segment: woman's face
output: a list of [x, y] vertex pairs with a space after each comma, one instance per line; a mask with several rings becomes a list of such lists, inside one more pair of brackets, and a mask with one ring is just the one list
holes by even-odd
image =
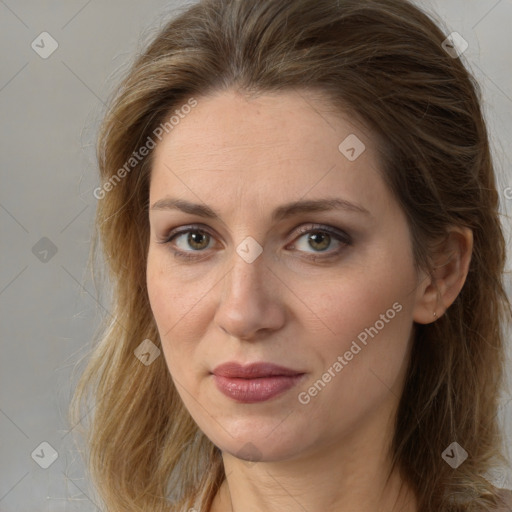
[[[162, 139], [155, 149], [150, 189], [150, 238], [147, 272], [147, 287], [166, 362], [179, 394], [198, 426], [220, 449], [241, 458], [273, 461], [295, 458], [343, 443], [355, 434], [369, 437], [387, 427], [402, 390], [420, 281], [414, 266], [410, 234], [404, 214], [382, 180], [371, 133], [304, 91], [269, 94], [250, 100], [232, 91], [202, 98]], [[271, 376], [267, 366], [256, 379], [214, 375], [217, 366], [229, 361], [243, 365], [264, 362], [291, 369], [297, 376]], [[198, 205], [194, 211], [172, 207], [171, 201], [177, 200]], [[339, 202], [315, 208], [312, 202], [329, 200]], [[205, 210], [216, 212], [216, 216], [201, 215]]]

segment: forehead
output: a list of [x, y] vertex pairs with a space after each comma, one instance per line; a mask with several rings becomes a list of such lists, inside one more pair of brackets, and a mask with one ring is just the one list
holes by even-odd
[[384, 185], [380, 176], [377, 154], [370, 131], [358, 120], [342, 114], [321, 97], [308, 91], [291, 91], [261, 95], [251, 99], [233, 90], [206, 97], [198, 97], [196, 105], [163, 137], [154, 150], [150, 194], [151, 202], [171, 193], [205, 201], [209, 198], [228, 202], [250, 196], [260, 201], [275, 197], [290, 200], [297, 200], [305, 196], [328, 195], [338, 192], [344, 196], [357, 196], [358, 201], [370, 203], [385, 196]]
[[162, 142], [156, 146], [156, 154], [173, 149], [174, 160], [188, 161], [224, 152], [231, 152], [230, 159], [237, 153], [268, 154], [264, 149], [284, 148], [299, 156], [318, 155], [315, 146], [319, 149], [328, 145], [336, 147], [349, 134], [356, 134], [366, 142], [370, 142], [371, 133], [356, 119], [342, 114], [334, 109], [322, 95], [308, 91], [292, 91], [262, 94], [254, 98], [231, 90], [209, 96], [197, 98], [197, 105], [179, 119], [174, 116], [177, 123], [164, 137]]

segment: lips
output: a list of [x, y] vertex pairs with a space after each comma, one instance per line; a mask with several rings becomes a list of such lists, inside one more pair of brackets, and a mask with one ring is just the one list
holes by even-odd
[[212, 373], [218, 376], [229, 378], [233, 378], [250, 379], [267, 377], [282, 376], [290, 377], [303, 374], [305, 372], [296, 371], [292, 369], [270, 363], [255, 363], [244, 366], [235, 362], [227, 362], [216, 367]]
[[221, 365], [215, 368], [212, 373], [218, 390], [228, 397], [240, 403], [252, 403], [265, 401], [282, 394], [296, 385], [302, 378], [306, 374], [295, 370], [270, 363], [255, 363], [244, 366], [234, 362], [229, 362]]

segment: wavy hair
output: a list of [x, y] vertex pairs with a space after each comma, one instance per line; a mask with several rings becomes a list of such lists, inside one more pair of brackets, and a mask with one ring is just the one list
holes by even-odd
[[[391, 456], [394, 468], [399, 466], [418, 497], [419, 512], [474, 511], [497, 504], [496, 490], [483, 476], [496, 462], [505, 460], [500, 451], [502, 441], [497, 417], [499, 393], [504, 379], [504, 326], [509, 324], [512, 313], [502, 282], [507, 249], [500, 223], [499, 202], [479, 86], [459, 57], [454, 59], [442, 46], [446, 36], [434, 19], [406, 0], [205, 0], [187, 6], [163, 26], [137, 57], [112, 95], [98, 135], [97, 155], [101, 181], [90, 260], [97, 276], [105, 265], [112, 297], [111, 314], [99, 331], [86, 368], [76, 388], [70, 411], [71, 424], [80, 424], [86, 402], [92, 398], [94, 409], [80, 427], [85, 434], [88, 469], [98, 494], [109, 512], [157, 512], [186, 510], [201, 497], [202, 509], [208, 510], [225, 475], [220, 451], [198, 428], [179, 397], [163, 357], [146, 366], [134, 356], [134, 351], [145, 338], [160, 344], [146, 289], [146, 270], [149, 235], [148, 208], [152, 153], [150, 143], [175, 110], [206, 95], [232, 89], [253, 95], [290, 90], [320, 91], [340, 113], [351, 113], [374, 130], [379, 139], [383, 178], [408, 218], [417, 266], [432, 272], [431, 247], [453, 224], [473, 230], [474, 246], [468, 277], [457, 299], [440, 319], [429, 325], [416, 325], [404, 391], [398, 408]], [[469, 458], [454, 471], [440, 455], [455, 440], [469, 453]]]

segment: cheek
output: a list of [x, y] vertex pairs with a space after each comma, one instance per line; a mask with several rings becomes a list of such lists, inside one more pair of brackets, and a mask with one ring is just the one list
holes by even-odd
[[[339, 356], [344, 357], [343, 370], [338, 364], [337, 381], [346, 390], [351, 389], [357, 397], [367, 392], [371, 394], [374, 384], [382, 386], [374, 374], [381, 375], [385, 382], [394, 382], [402, 370], [406, 361], [412, 327], [412, 315], [415, 297], [416, 274], [412, 258], [406, 250], [389, 247], [373, 254], [373, 258], [365, 259], [359, 268], [348, 271], [332, 280], [323, 283], [324, 292], [310, 297], [312, 308], [321, 320], [324, 341], [321, 345], [315, 344], [319, 353], [322, 367], [318, 372], [323, 372], [333, 367]], [[307, 290], [302, 290], [303, 296], [308, 296]], [[347, 394], [346, 400], [352, 401]]]
[[322, 343], [316, 343], [310, 359], [315, 362], [311, 378], [298, 390], [297, 399], [301, 405], [299, 410], [306, 422], [316, 417], [323, 418], [327, 413], [337, 429], [347, 432], [358, 430], [370, 415], [379, 414], [383, 406], [401, 395], [408, 359], [409, 343], [412, 325], [411, 305], [400, 299], [398, 290], [387, 289], [387, 293], [372, 293], [371, 288], [345, 288], [353, 293], [342, 297], [338, 294], [331, 303], [339, 305], [328, 320], [331, 332], [323, 338]]
[[155, 320], [161, 335], [164, 329], [169, 329], [172, 325], [172, 320], [175, 313], [175, 308], [177, 304], [173, 292], [173, 287], [170, 286], [169, 279], [164, 270], [161, 262], [157, 257], [153, 256], [151, 249], [148, 254], [147, 277], [147, 287], [150, 304]]
[[320, 367], [315, 378], [321, 378], [322, 374], [330, 369], [340, 376], [336, 380], [344, 392], [349, 392], [344, 398], [349, 402], [356, 401], [366, 394], [372, 395], [374, 385], [380, 385], [375, 375], [379, 376], [386, 382], [394, 382], [401, 370], [407, 356], [412, 325], [412, 308], [399, 293], [373, 294], [358, 288], [354, 293], [332, 300], [337, 306], [324, 321], [330, 329], [321, 345], [317, 345]]
[[148, 256], [147, 275], [147, 287], [150, 304], [160, 337], [164, 354], [168, 364], [173, 363], [188, 356], [187, 350], [191, 349], [193, 345], [187, 342], [187, 338], [192, 339], [195, 335], [193, 331], [194, 325], [198, 325], [193, 319], [197, 309], [198, 296], [200, 292], [198, 283], [190, 282], [185, 286], [175, 276], [177, 271], [171, 268], [168, 261], [163, 257], [150, 249]]
[[390, 253], [389, 257], [383, 257], [378, 261], [369, 262], [357, 270], [346, 272], [336, 278], [323, 283], [323, 293], [312, 294], [303, 289], [303, 297], [309, 296], [311, 308], [317, 315], [332, 338], [342, 338], [349, 341], [365, 330], [378, 322], [378, 328], [383, 326], [382, 332], [391, 330], [399, 326], [403, 328], [402, 319], [410, 312], [415, 296], [416, 277], [412, 262], [405, 258], [400, 258], [400, 264]]
[[149, 299], [154, 316], [160, 331], [167, 332], [172, 329], [169, 333], [179, 330], [181, 322], [186, 321], [187, 316], [195, 313], [194, 308], [198, 306], [198, 301], [208, 288], [200, 279], [188, 280], [183, 280], [183, 271], [173, 264], [173, 257], [164, 253], [159, 249], [150, 249], [148, 254], [147, 273], [147, 286]]

